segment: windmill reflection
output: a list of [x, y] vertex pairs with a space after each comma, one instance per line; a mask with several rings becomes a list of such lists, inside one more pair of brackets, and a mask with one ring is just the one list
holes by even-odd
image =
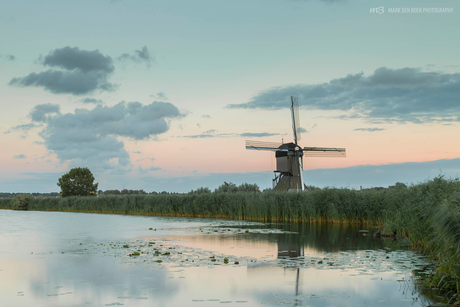
[[[278, 259], [289, 259], [294, 258], [292, 259], [298, 258], [299, 261], [303, 261], [304, 252], [304, 248], [303, 241], [301, 235], [297, 234], [293, 234], [291, 235], [284, 235], [278, 236]], [[300, 272], [300, 268], [297, 268], [296, 271], [295, 296], [297, 297], [299, 294], [299, 286]], [[296, 298], [294, 306], [298, 306], [299, 302]]]
[[278, 259], [282, 259], [299, 257], [304, 256], [304, 247], [300, 235], [296, 235], [292, 234], [293, 235], [284, 235], [278, 236]]

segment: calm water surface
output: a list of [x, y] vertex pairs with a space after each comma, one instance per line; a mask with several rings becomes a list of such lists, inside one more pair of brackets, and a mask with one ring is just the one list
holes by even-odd
[[0, 290], [1, 306], [218, 306], [224, 304], [234, 306], [397, 306], [427, 306], [433, 303], [415, 290], [411, 279], [412, 271], [427, 268], [423, 257], [406, 250], [390, 240], [372, 237], [373, 230], [349, 226], [327, 225], [265, 224], [206, 219], [172, 218], [53, 212], [28, 212], [0, 210]]

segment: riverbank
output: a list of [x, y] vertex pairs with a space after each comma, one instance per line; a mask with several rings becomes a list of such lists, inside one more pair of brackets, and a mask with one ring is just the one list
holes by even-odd
[[[90, 197], [44, 198], [31, 198], [28, 205], [29, 210], [109, 213], [139, 215], [195, 217], [206, 217], [266, 222], [290, 222], [353, 223], [370, 224], [380, 227], [384, 233], [396, 232], [397, 238], [407, 238], [413, 249], [430, 257], [437, 265], [437, 270], [425, 279], [424, 286], [428, 288], [438, 288], [443, 295], [450, 297], [460, 294], [460, 266], [458, 261], [460, 256], [460, 180], [447, 180], [440, 176], [432, 180], [407, 187], [403, 186], [380, 190], [371, 189], [359, 191], [344, 189], [328, 188], [301, 193], [249, 192], [223, 193], [210, 193], [179, 195], [137, 195]], [[11, 208], [10, 202], [0, 198], [0, 208]]]

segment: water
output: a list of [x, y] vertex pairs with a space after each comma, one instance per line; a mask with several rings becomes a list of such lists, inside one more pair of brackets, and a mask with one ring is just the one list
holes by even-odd
[[424, 258], [399, 246], [398, 241], [372, 237], [373, 230], [350, 226], [328, 225], [265, 224], [205, 219], [173, 218], [54, 212], [35, 212], [0, 210], [0, 296], [3, 306], [221, 306], [342, 306], [427, 306], [434, 303], [419, 293], [412, 282], [413, 270], [425, 270], [428, 264]]

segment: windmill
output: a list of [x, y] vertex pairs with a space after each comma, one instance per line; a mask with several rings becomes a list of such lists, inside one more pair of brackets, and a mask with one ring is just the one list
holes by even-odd
[[297, 97], [291, 96], [291, 113], [294, 142], [288, 143], [267, 142], [246, 140], [246, 149], [257, 150], [266, 150], [275, 151], [276, 162], [275, 179], [273, 179], [273, 189], [280, 191], [304, 191], [303, 168], [303, 156], [310, 157], [345, 157], [346, 153], [346, 148], [305, 147], [303, 149], [298, 143], [301, 138], [299, 119], [299, 107]]

